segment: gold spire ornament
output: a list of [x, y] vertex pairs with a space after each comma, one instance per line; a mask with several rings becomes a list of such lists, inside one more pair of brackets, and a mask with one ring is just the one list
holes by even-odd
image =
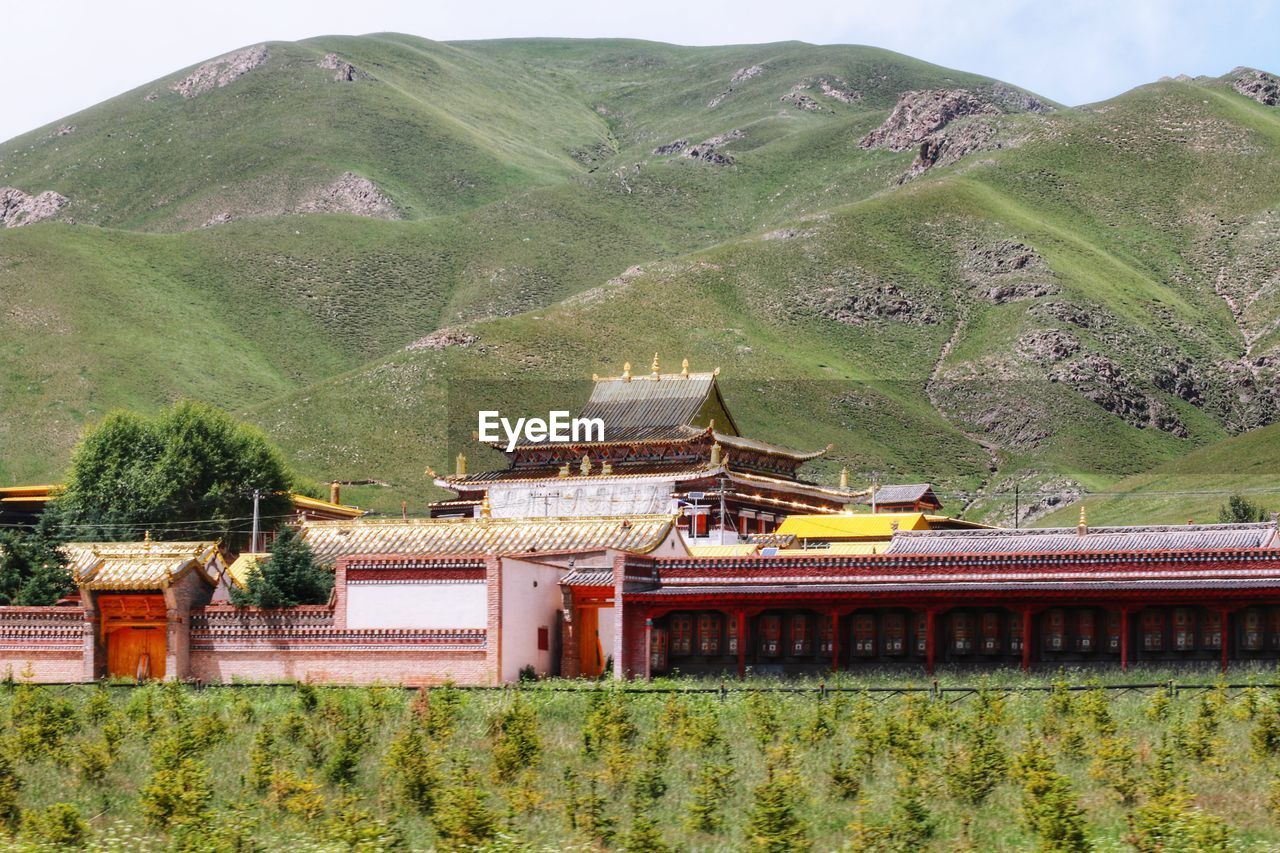
[[592, 468], [590, 457], [588, 455], [584, 454], [581, 460], [580, 467], [580, 472], [582, 476], [590, 476]]
[[840, 474], [839, 487], [842, 490], [849, 490], [849, 472], [847, 467], [843, 467]]
[[465, 454], [459, 453], [456, 458], [455, 476], [460, 477], [466, 476], [466, 468], [467, 462]]
[[659, 354], [655, 352], [651, 368], [651, 378], [658, 379], [660, 375], [659, 360]]
[[1080, 508], [1080, 514], [1077, 529], [1077, 533], [1080, 535], [1086, 535], [1088, 532], [1088, 527], [1086, 509], [1085, 505], [1083, 503]]
[[629, 361], [624, 363], [623, 373], [621, 379], [628, 382], [631, 380], [631, 366]]
[[491, 506], [487, 491], [482, 500], [480, 509], [482, 518], [491, 518], [492, 516]]
[[713, 444], [711, 448], [710, 463], [711, 467], [719, 467], [721, 463], [721, 459], [722, 447], [718, 442]]
[[689, 361], [686, 357], [682, 361], [681, 375], [687, 378], [689, 374]]

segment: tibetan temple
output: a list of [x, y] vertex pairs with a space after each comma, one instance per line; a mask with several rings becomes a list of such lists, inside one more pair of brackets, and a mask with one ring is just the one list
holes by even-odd
[[436, 477], [436, 484], [456, 493], [456, 498], [431, 505], [432, 517], [464, 517], [487, 513], [495, 517], [536, 517], [618, 516], [672, 512], [681, 514], [689, 540], [731, 545], [748, 536], [773, 533], [788, 514], [838, 513], [855, 504], [874, 504], [877, 510], [938, 510], [941, 505], [928, 485], [886, 485], [858, 492], [849, 488], [845, 473], [838, 488], [801, 480], [799, 467], [829, 450], [801, 451], [742, 436], [716, 384], [719, 371], [691, 372], [686, 359], [679, 373], [661, 373], [656, 354], [649, 374], [632, 375], [629, 362], [619, 377], [593, 377], [593, 391], [577, 417], [603, 423], [603, 440], [578, 443], [542, 443], [518, 445], [508, 452], [506, 469], [468, 474], [463, 456], [453, 475]]
[[[868, 491], [801, 480], [801, 465], [819, 455], [743, 437], [720, 394], [716, 372], [661, 373], [656, 360], [650, 373], [598, 379], [580, 416], [601, 418], [606, 430], [600, 442], [516, 445], [502, 470], [437, 477], [457, 497], [432, 505], [430, 518], [377, 519], [338, 502], [298, 497], [293, 520], [318, 560], [334, 570], [334, 592], [326, 604], [271, 610], [232, 607], [228, 595], [267, 554], [233, 554], [219, 542], [74, 543], [66, 548], [79, 591], [53, 607], [0, 607], [0, 667], [18, 678], [47, 682], [89, 681], [107, 675], [204, 681], [496, 684], [529, 674], [640, 679], [676, 673], [716, 677], [900, 668], [907, 674], [947, 667], [1128, 667], [1145, 664], [1227, 667], [1239, 661], [1280, 660], [1280, 544], [1275, 523], [1090, 528], [1083, 509], [1076, 528], [1008, 530], [945, 516], [929, 485], [884, 486]], [[11, 524], [36, 517], [52, 487], [0, 488], [0, 510]]]

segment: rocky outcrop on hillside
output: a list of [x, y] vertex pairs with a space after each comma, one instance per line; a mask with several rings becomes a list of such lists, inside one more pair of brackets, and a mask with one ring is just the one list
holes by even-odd
[[1182, 438], [1189, 436], [1187, 429], [1175, 411], [1159, 400], [1148, 396], [1130, 379], [1115, 361], [1101, 354], [1091, 353], [1060, 365], [1048, 372], [1050, 381], [1064, 383], [1105, 410], [1137, 428], [1154, 428]]
[[987, 243], [972, 243], [960, 260], [961, 275], [973, 285], [982, 299], [998, 304], [1046, 296], [1059, 292], [1056, 277], [1049, 265], [1036, 250], [1019, 241], [1006, 239]]
[[732, 141], [746, 137], [746, 133], [738, 128], [707, 139], [691, 146], [686, 139], [681, 138], [659, 146], [652, 150], [653, 155], [664, 156], [678, 155], [716, 165], [733, 165], [734, 161], [733, 157], [718, 150], [722, 146]]
[[844, 81], [837, 78], [822, 78], [817, 81], [823, 95], [846, 104], [852, 104], [862, 100], [861, 92], [852, 88]]
[[803, 90], [806, 86], [802, 88], [796, 88], [780, 97], [780, 101], [791, 105], [798, 109], [806, 111], [817, 111], [822, 109], [820, 104]]
[[389, 219], [399, 218], [399, 213], [393, 201], [379, 190], [373, 182], [352, 172], [347, 172], [333, 183], [315, 191], [299, 206], [299, 213], [345, 213], [369, 217]]
[[318, 63], [319, 67], [334, 71], [333, 82], [352, 82], [358, 79], [366, 79], [369, 75], [335, 53], [331, 53], [325, 55]]
[[990, 100], [1006, 112], [1022, 112], [1045, 113], [1053, 111], [1053, 108], [1031, 94], [998, 81], [991, 85], [988, 91]]
[[998, 115], [1001, 110], [965, 90], [927, 90], [905, 92], [900, 97], [895, 107], [883, 124], [869, 133], [861, 140], [860, 145], [863, 149], [884, 148], [895, 151], [905, 151], [916, 147], [931, 134], [958, 118], [973, 115]]
[[406, 350], [411, 352], [420, 351], [437, 351], [452, 347], [467, 347], [478, 341], [479, 337], [472, 333], [460, 330], [448, 328], [441, 328], [406, 346]]
[[236, 51], [202, 64], [186, 77], [171, 85], [170, 89], [185, 98], [193, 98], [217, 88], [224, 87], [250, 71], [266, 63], [270, 57], [270, 53], [266, 45], [258, 45]]
[[819, 317], [846, 325], [861, 325], [868, 322], [889, 320], [917, 325], [937, 323], [937, 313], [933, 307], [891, 282], [882, 281], [850, 271], [836, 271], [822, 284], [798, 289], [793, 298], [794, 307]]
[[1045, 367], [1056, 364], [1078, 353], [1081, 348], [1080, 341], [1071, 333], [1058, 329], [1036, 329], [1023, 334], [1017, 342], [1016, 351], [1022, 358]]
[[741, 83], [759, 76], [764, 73], [765, 69], [763, 65], [755, 64], [738, 70], [730, 77], [730, 84]]
[[1000, 148], [999, 143], [995, 142], [996, 128], [989, 123], [976, 118], [953, 124], [928, 136], [920, 143], [917, 155], [908, 171], [899, 178], [898, 183], [903, 183], [936, 166], [948, 165], [971, 153]]
[[1232, 72], [1233, 78], [1231, 85], [1236, 92], [1266, 106], [1275, 106], [1280, 105], [1280, 80], [1275, 76], [1256, 69], [1239, 68]]
[[68, 203], [69, 198], [49, 189], [37, 195], [31, 195], [19, 189], [11, 187], [0, 187], [0, 225], [7, 228], [33, 224], [54, 217], [60, 209]]

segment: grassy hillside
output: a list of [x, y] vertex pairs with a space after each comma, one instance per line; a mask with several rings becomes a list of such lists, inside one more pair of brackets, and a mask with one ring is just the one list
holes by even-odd
[[[1106, 490], [1106, 495], [1084, 501], [1090, 524], [1131, 523], [1135, 520], [1170, 523], [1217, 521], [1219, 510], [1234, 492], [1268, 512], [1280, 511], [1280, 425], [1273, 425], [1215, 443], [1141, 474], [1121, 480]], [[1039, 524], [1075, 526], [1080, 506], [1075, 504], [1044, 517]]]
[[[667, 362], [719, 367], [740, 425], [759, 437], [805, 447], [835, 446], [812, 475], [833, 481], [839, 468], [939, 483], [951, 510], [1010, 521], [1008, 493], [1096, 491], [1276, 418], [1276, 238], [1280, 228], [1280, 112], [1237, 94], [1225, 79], [1152, 84], [1093, 107], [1026, 113], [1036, 102], [1012, 87], [872, 48], [794, 44], [693, 48], [639, 42], [542, 40], [440, 44], [397, 34], [266, 44], [269, 59], [230, 82], [188, 99], [170, 89], [190, 68], [0, 146], [0, 184], [67, 196], [60, 220], [0, 231], [0, 347], [7, 369], [0, 386], [0, 481], [56, 477], [80, 426], [113, 405], [152, 407], [180, 395], [200, 396], [250, 415], [281, 441], [307, 476], [384, 482], [352, 494], [387, 510], [431, 496], [424, 470], [466, 449], [476, 400], [532, 411], [583, 399], [582, 379], [660, 354]], [[965, 154], [913, 169], [917, 144], [900, 151], [859, 146], [908, 90], [970, 91], [985, 106], [928, 137]], [[348, 171], [372, 182], [395, 218], [300, 212]], [[447, 326], [454, 346], [405, 352], [405, 346]], [[319, 64], [331, 52], [356, 68], [349, 82]]]

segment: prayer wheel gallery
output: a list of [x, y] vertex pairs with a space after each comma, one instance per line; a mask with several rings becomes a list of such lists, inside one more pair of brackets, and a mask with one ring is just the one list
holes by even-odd
[[[0, 607], [0, 668], [38, 682], [84, 682], [107, 676], [236, 681], [489, 685], [534, 675], [643, 679], [662, 674], [796, 674], [892, 667], [931, 672], [939, 665], [1039, 668], [1073, 664], [1126, 668], [1138, 662], [1200, 661], [1225, 668], [1237, 660], [1280, 659], [1280, 553], [1275, 522], [1090, 528], [1083, 508], [1073, 528], [1005, 529], [949, 517], [928, 483], [851, 487], [847, 471], [830, 485], [807, 480], [800, 469], [827, 451], [793, 449], [744, 436], [722, 396], [715, 371], [661, 372], [656, 357], [651, 371], [598, 378], [574, 423], [593, 424], [590, 434], [492, 429], [484, 437], [508, 459], [504, 469], [470, 472], [461, 454], [452, 473], [429, 473], [454, 497], [430, 504], [428, 518], [373, 518], [343, 502], [336, 486], [329, 501], [295, 496], [292, 520], [317, 558], [336, 572], [329, 603], [272, 610], [233, 607], [229, 593], [267, 553], [233, 553], [220, 542], [73, 543], [65, 547], [79, 589], [56, 607]], [[0, 521], [32, 523], [56, 489], [50, 485], [0, 488]]]

